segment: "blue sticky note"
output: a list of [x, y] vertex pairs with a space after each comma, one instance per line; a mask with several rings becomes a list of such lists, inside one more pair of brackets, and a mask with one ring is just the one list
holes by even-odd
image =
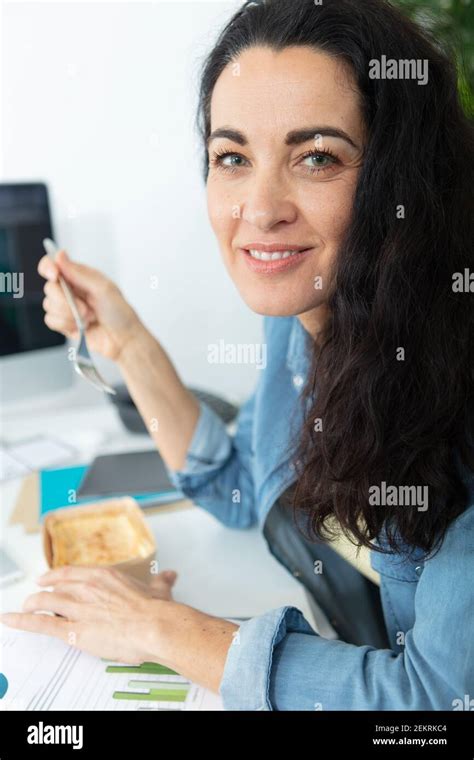
[[[83, 478], [88, 468], [87, 464], [81, 466], [44, 470], [40, 472], [40, 519], [47, 513], [55, 509], [100, 501], [99, 497], [86, 497], [80, 498], [76, 496]], [[135, 499], [145, 507], [149, 504], [156, 503], [165, 503], [182, 498], [181, 492], [173, 490], [168, 492], [146, 493], [132, 495]], [[113, 498], [110, 493], [107, 498]], [[120, 496], [124, 494], [116, 494]]]

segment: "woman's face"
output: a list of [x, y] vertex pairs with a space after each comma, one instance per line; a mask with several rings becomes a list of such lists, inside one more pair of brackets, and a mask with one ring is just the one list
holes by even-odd
[[329, 293], [332, 267], [349, 220], [363, 152], [364, 130], [358, 91], [348, 68], [334, 58], [306, 47], [291, 47], [279, 52], [263, 47], [255, 47], [247, 50], [223, 71], [216, 83], [211, 100], [211, 134], [208, 146], [210, 165], [207, 187], [209, 216], [227, 268], [241, 295], [250, 308], [260, 314], [277, 316], [302, 315], [324, 306]]

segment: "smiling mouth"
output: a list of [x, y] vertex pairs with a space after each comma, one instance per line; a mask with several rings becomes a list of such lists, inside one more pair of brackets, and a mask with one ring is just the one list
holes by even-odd
[[300, 265], [306, 257], [314, 249], [310, 248], [298, 249], [276, 250], [276, 246], [267, 246], [274, 249], [269, 251], [243, 248], [239, 249], [248, 268], [253, 272], [257, 274], [268, 275], [283, 273]]
[[248, 254], [254, 259], [260, 261], [277, 261], [287, 259], [295, 256], [299, 254], [304, 252], [310, 249], [294, 250], [286, 250], [271, 252], [272, 253], [259, 250], [245, 249]]

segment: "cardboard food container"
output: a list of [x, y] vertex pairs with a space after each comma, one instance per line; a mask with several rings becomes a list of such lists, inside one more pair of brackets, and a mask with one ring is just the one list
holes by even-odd
[[154, 538], [136, 501], [130, 497], [122, 497], [80, 506], [57, 509], [47, 514], [42, 525], [43, 546], [47, 564], [52, 569], [65, 565], [113, 567], [140, 580], [148, 582], [150, 578], [150, 565], [156, 555], [156, 547]]

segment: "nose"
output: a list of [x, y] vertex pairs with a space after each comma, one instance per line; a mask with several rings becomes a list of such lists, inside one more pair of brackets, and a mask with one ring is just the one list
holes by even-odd
[[275, 171], [262, 169], [254, 173], [246, 189], [241, 216], [243, 220], [262, 231], [270, 230], [277, 224], [281, 222], [292, 223], [297, 215], [297, 209], [292, 201], [287, 187]]

